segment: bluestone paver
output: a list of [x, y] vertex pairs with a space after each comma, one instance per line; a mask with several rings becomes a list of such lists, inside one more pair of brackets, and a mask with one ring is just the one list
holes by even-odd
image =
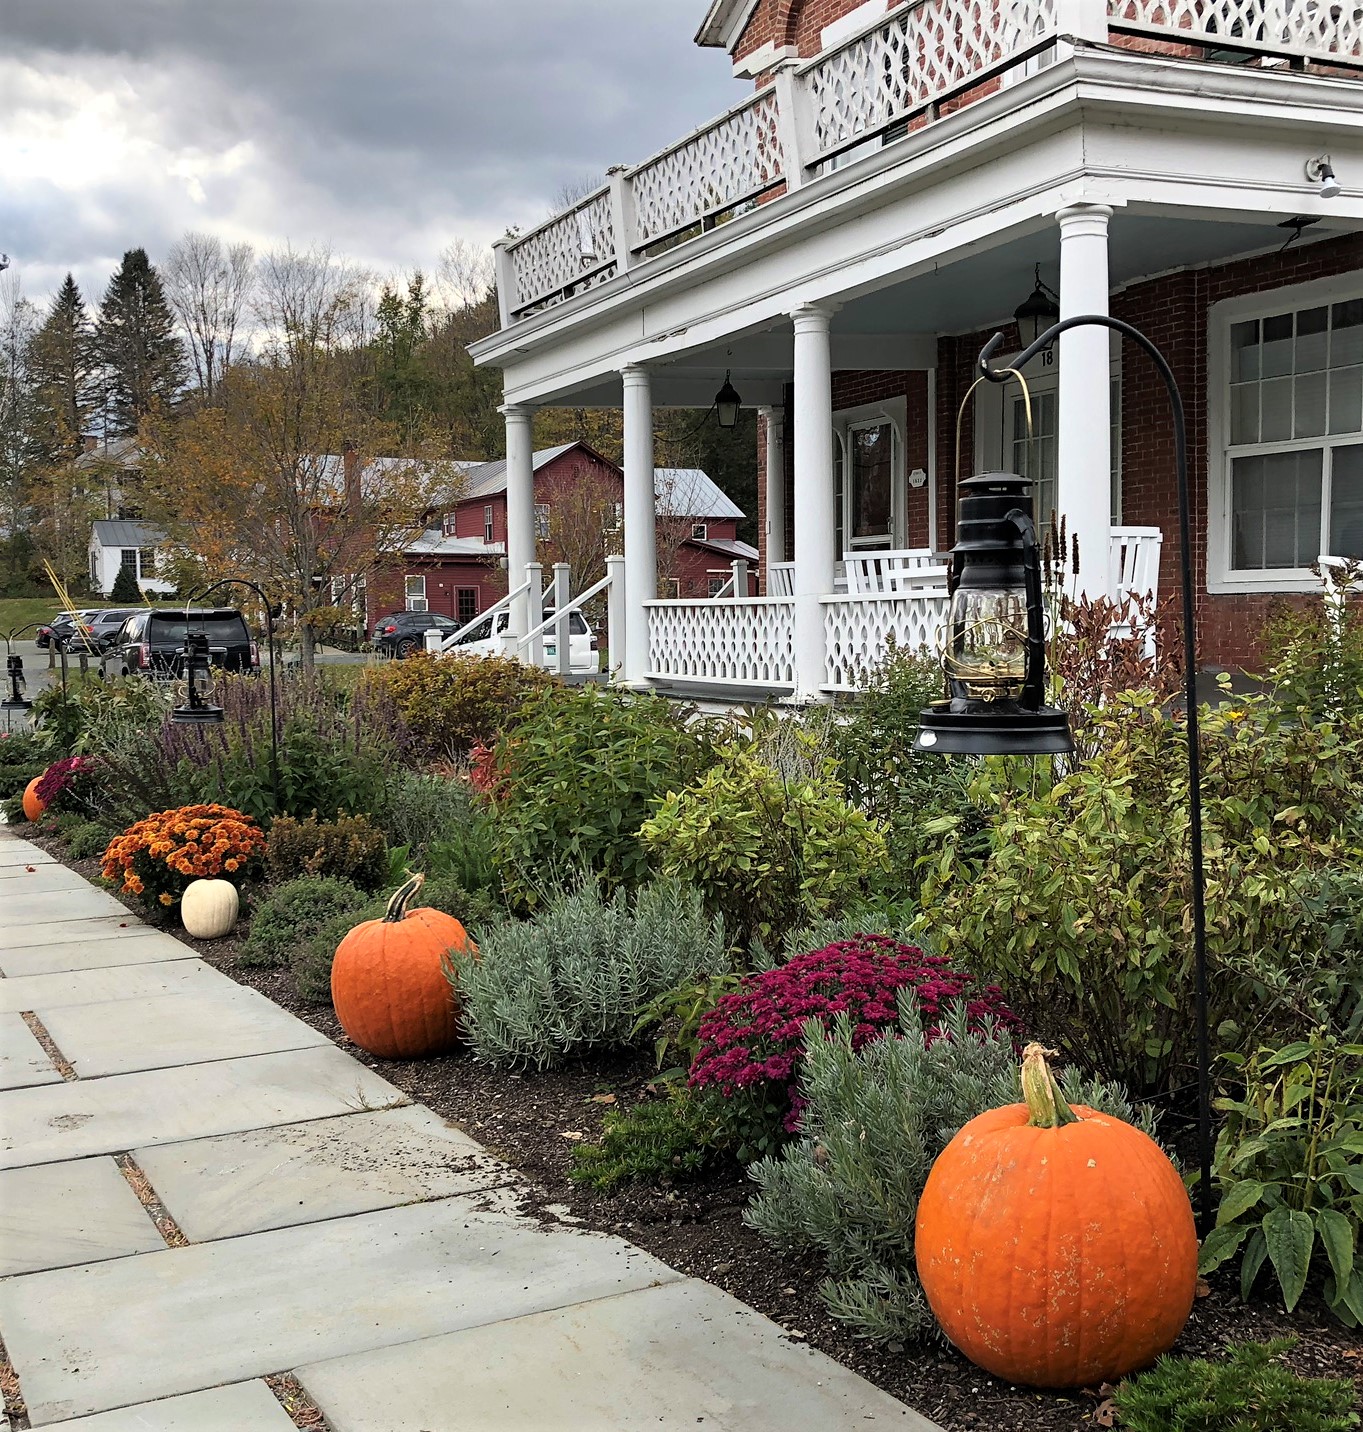
[[67, 1006], [144, 999], [155, 996], [208, 989], [237, 989], [235, 982], [200, 959], [189, 958], [126, 966], [115, 966], [27, 975], [0, 979], [0, 1011], [32, 1010], [42, 1016], [44, 1011]]
[[17, 1012], [0, 1013], [0, 1090], [16, 1090], [62, 1082], [62, 1077], [26, 1023]]
[[7, 834], [0, 834], [0, 867], [5, 868], [30, 865], [57, 864], [54, 858], [45, 851], [29, 842]]
[[408, 1102], [402, 1093], [332, 1045], [275, 1054], [67, 1083], [54, 1087], [17, 1090], [6, 1096], [0, 1119], [0, 1168], [73, 1159], [278, 1124], [294, 1123]]
[[200, 1242], [461, 1194], [514, 1180], [514, 1171], [487, 1156], [478, 1144], [420, 1105], [137, 1150], [132, 1153], [175, 1220], [192, 1241]]
[[30, 892], [25, 888], [13, 893], [7, 890], [0, 897], [4, 903], [6, 925], [20, 925], [103, 917], [128, 917], [129, 911], [109, 893], [94, 888], [87, 883], [77, 890], [37, 890]]
[[252, 1381], [179, 1396], [52, 1424], [62, 1432], [296, 1432], [295, 1425], [263, 1381]]
[[105, 1260], [110, 1258], [163, 1249], [165, 1244], [148, 1214], [111, 1158], [92, 1158], [72, 1162], [0, 1171], [0, 1275], [6, 1276]]
[[657, 1432], [827, 1432], [831, 1429], [858, 1428], [927, 1432], [931, 1425], [827, 1356], [791, 1342], [778, 1326], [709, 1284], [690, 1279], [628, 1293], [299, 1369], [296, 1374], [336, 1432], [447, 1432], [465, 1428], [486, 1432]]
[[0, 922], [0, 959], [7, 950], [32, 946], [67, 944], [82, 944], [101, 939], [151, 934], [151, 928], [130, 911], [120, 906], [120, 912], [105, 913], [68, 919], [50, 915], [40, 919], [19, 917], [14, 907], [5, 902], [5, 919]]
[[0, 1283], [0, 1326], [35, 1424], [233, 1381], [678, 1279], [678, 1273], [621, 1240], [480, 1210], [478, 1194], [458, 1199], [394, 1209], [83, 1267], [18, 1277]]
[[75, 872], [62, 865], [51, 861], [35, 864], [30, 861], [16, 861], [7, 865], [0, 865], [0, 905], [17, 895], [89, 888], [89, 883]]
[[[193, 949], [168, 935], [136, 922], [129, 915], [127, 925], [121, 928], [115, 922], [100, 920], [73, 922], [70, 926], [42, 927], [59, 930], [63, 937], [59, 942], [36, 938], [35, 942], [0, 949], [0, 969], [6, 977], [19, 978], [34, 975], [196, 959], [197, 955]], [[82, 926], [99, 927], [88, 934], [78, 934]], [[39, 927], [33, 927], [24, 933], [32, 938]], [[0, 922], [0, 941], [5, 936]]]

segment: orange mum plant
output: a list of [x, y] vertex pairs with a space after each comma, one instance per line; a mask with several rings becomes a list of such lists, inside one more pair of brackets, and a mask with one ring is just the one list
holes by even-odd
[[106, 880], [118, 882], [121, 893], [139, 897], [148, 905], [168, 907], [176, 903], [192, 881], [202, 878], [223, 878], [239, 884], [257, 873], [266, 847], [265, 835], [251, 818], [232, 808], [210, 804], [189, 806], [148, 815], [110, 842], [103, 856], [102, 873]]

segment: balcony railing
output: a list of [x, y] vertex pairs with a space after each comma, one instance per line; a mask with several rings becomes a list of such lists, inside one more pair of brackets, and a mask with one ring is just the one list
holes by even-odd
[[851, 150], [891, 140], [937, 117], [943, 105], [986, 87], [1006, 72], [1062, 41], [1105, 43], [1118, 36], [1145, 37], [1209, 52], [1363, 69], [1363, 2], [1332, 0], [906, 0], [859, 33], [811, 60], [781, 67], [770, 85], [641, 165], [612, 170], [609, 183], [546, 223], [498, 248], [498, 280], [503, 326], [591, 289], [751, 208], [764, 198], [815, 180]]

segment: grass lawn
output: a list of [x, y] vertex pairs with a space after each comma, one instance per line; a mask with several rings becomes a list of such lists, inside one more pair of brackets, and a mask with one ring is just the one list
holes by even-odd
[[[7, 633], [32, 623], [48, 621], [61, 608], [58, 599], [54, 596], [47, 597], [0, 599], [0, 634]], [[35, 633], [29, 632], [22, 639], [30, 641]]]

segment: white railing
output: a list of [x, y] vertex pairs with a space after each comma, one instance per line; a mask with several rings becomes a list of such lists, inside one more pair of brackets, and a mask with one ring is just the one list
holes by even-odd
[[856, 691], [864, 688], [867, 674], [883, 659], [891, 642], [900, 650], [917, 651], [923, 648], [938, 652], [949, 609], [949, 598], [944, 585], [940, 590], [925, 588], [912, 593], [833, 596], [821, 598], [824, 608], [826, 652], [826, 691]]
[[[551, 669], [564, 676], [571, 672], [571, 648], [570, 615], [574, 612], [581, 612], [586, 605], [603, 593], [611, 594], [623, 581], [623, 557], [608, 557], [606, 575], [574, 599], [569, 600], [570, 582], [570, 563], [554, 564], [554, 580], [550, 589], [552, 608], [542, 621], [525, 634], [514, 639], [517, 655], [524, 659], [523, 655], [529, 647], [532, 661], [539, 663], [543, 647], [542, 638], [552, 628], [555, 636], [555, 657]], [[610, 602], [608, 606], [608, 647], [612, 655], [612, 669], [619, 663], [616, 659], [621, 644], [613, 628], [617, 604]], [[532, 574], [530, 586], [533, 601], [534, 579]]]
[[518, 317], [564, 300], [607, 281], [617, 272], [617, 241], [612, 209], [611, 190], [608, 186], [586, 197], [571, 209], [531, 231], [509, 248], [511, 263], [510, 280], [515, 294], [506, 296], [510, 312]]
[[646, 603], [649, 631], [649, 679], [694, 682], [710, 685], [790, 689], [794, 685], [793, 602], [771, 598], [744, 598], [735, 600], [659, 601]]
[[445, 638], [431, 642], [432, 631], [427, 633], [427, 650], [437, 655], [453, 651], [468, 635], [483, 624], [487, 624], [489, 637], [493, 634], [496, 614], [509, 608], [516, 599], [530, 591], [530, 585], [528, 581], [503, 596], [464, 626]]
[[1363, 61], [1363, 9], [1353, 0], [1335, 4], [1334, 0], [1108, 0], [1109, 25], [1115, 31], [1265, 55], [1279, 55], [1318, 63], [1356, 65]]

